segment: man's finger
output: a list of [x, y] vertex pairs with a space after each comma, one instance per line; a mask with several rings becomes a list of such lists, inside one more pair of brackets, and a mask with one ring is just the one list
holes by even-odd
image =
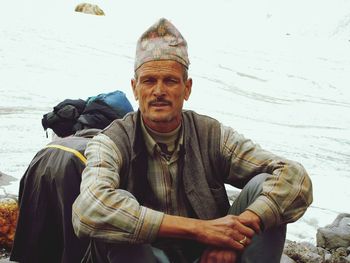
[[245, 225], [239, 221], [238, 221], [236, 225], [236, 228], [235, 229], [239, 231], [242, 234], [250, 238], [252, 238], [254, 236], [255, 232], [253, 228], [254, 227], [249, 227]]

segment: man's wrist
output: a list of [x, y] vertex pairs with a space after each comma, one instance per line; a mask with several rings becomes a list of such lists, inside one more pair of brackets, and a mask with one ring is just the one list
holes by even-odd
[[260, 196], [246, 209], [253, 212], [259, 216], [262, 222], [263, 229], [266, 229], [280, 224], [281, 220], [281, 217], [279, 212], [276, 206], [275, 205], [268, 197], [264, 196]]
[[263, 228], [262, 220], [261, 219], [257, 214], [250, 210], [245, 210], [244, 212], [239, 215], [239, 217], [238, 217], [240, 222], [245, 225], [252, 228], [256, 233], [260, 233]]
[[186, 238], [184, 239], [196, 239], [196, 235], [197, 231], [198, 223], [199, 220], [196, 219], [177, 216], [167, 215], [168, 214], [164, 215], [164, 216], [158, 232], [158, 236], [161, 237]]

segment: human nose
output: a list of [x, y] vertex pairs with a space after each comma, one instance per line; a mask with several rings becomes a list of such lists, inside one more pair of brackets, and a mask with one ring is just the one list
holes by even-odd
[[160, 81], [158, 81], [155, 86], [154, 91], [154, 95], [158, 97], [159, 96], [161, 96], [165, 94], [165, 89], [163, 83]]

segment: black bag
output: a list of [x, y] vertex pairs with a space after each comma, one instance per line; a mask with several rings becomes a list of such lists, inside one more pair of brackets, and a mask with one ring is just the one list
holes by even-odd
[[81, 113], [84, 111], [86, 103], [85, 101], [80, 99], [76, 100], [66, 99], [54, 107], [53, 111], [43, 115], [42, 121], [42, 125], [45, 131], [50, 128], [60, 137], [65, 137], [71, 135], [75, 132], [73, 128], [76, 123]]

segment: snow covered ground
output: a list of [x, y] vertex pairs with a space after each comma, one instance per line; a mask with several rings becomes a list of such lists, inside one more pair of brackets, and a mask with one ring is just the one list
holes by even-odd
[[[212, 116], [233, 127], [265, 148], [288, 158], [301, 162], [312, 176], [314, 190], [314, 203], [301, 220], [289, 226], [288, 239], [315, 241], [316, 228], [330, 223], [339, 212], [349, 212], [350, 194], [349, 188], [350, 178], [350, 41], [350, 2], [345, 0], [293, 1], [252, 0], [182, 1], [171, 2], [161, 1], [95, 1], [106, 13], [106, 17], [100, 17], [75, 13], [74, 9], [78, 1], [58, 0], [47, 1], [39, 0], [29, 2], [13, 0], [2, 3], [4, 11], [0, 18], [0, 171], [20, 178], [34, 155], [42, 146], [49, 142], [41, 126], [41, 117], [60, 101], [66, 98], [82, 98], [117, 89], [124, 90], [136, 109], [137, 105], [133, 99], [130, 86], [130, 79], [133, 74], [133, 60], [136, 41], [140, 34], [160, 17], [167, 17], [178, 27], [188, 41], [191, 64], [190, 73], [194, 81], [193, 92], [185, 107]], [[18, 190], [18, 181], [5, 189], [15, 194]]]

